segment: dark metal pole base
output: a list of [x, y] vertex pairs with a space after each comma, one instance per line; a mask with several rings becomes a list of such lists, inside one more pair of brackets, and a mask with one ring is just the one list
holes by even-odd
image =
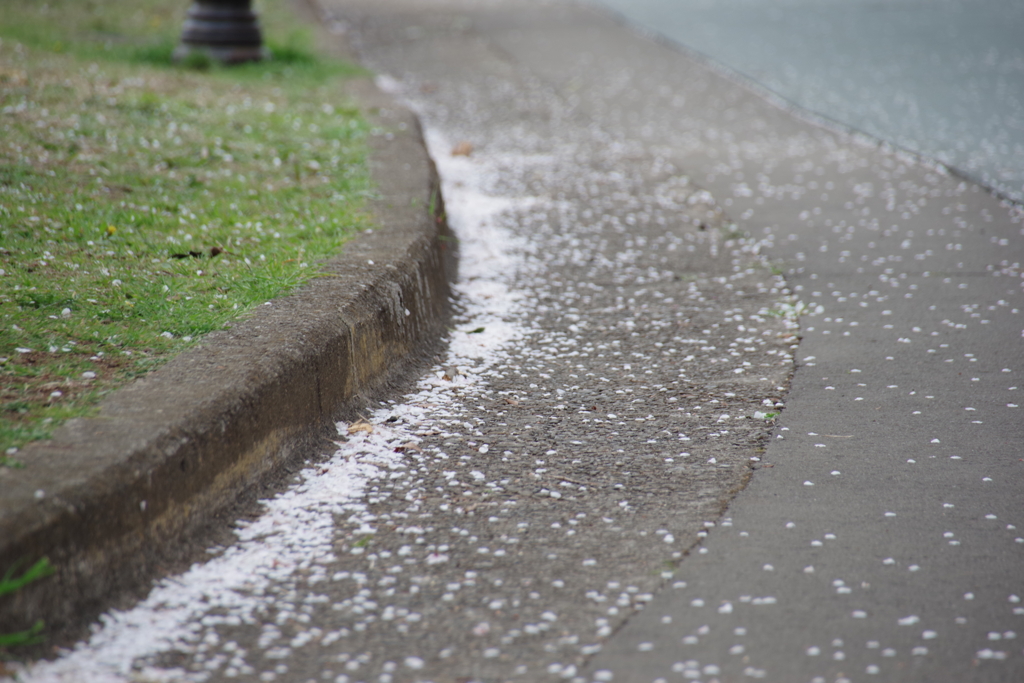
[[199, 54], [221, 63], [231, 64], [264, 59], [270, 56], [268, 51], [262, 44], [262, 36], [256, 15], [251, 9], [251, 0], [196, 0], [189, 9], [184, 24], [180, 44], [174, 52], [174, 60], [179, 61], [193, 54]]

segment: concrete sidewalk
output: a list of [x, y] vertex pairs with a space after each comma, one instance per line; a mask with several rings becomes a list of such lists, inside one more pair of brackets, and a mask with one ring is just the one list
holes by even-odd
[[[1024, 656], [1016, 634], [1024, 628], [1024, 546], [1020, 487], [1024, 434], [1019, 375], [1024, 369], [1022, 273], [1024, 242], [1021, 210], [940, 168], [856, 134], [823, 129], [763, 99], [707, 65], [582, 4], [517, 0], [498, 2], [336, 2], [331, 6], [349, 21], [370, 66], [392, 77], [398, 90], [417, 104], [428, 129], [472, 141], [484, 155], [518, 137], [525, 153], [537, 154], [544, 139], [568, 139], [584, 128], [656, 168], [678, 168], [703, 187], [779, 268], [803, 303], [801, 361], [764, 465], [649, 606], [572, 663], [548, 671], [581, 680], [829, 681], [1004, 681], [1024, 679]], [[596, 213], [605, 199], [590, 188]], [[652, 216], [640, 213], [637, 231]]]
[[33, 443], [21, 451], [25, 469], [0, 468], [0, 571], [48, 556], [57, 573], [0, 600], [0, 633], [25, 629], [41, 618], [51, 643], [67, 642], [106, 608], [147, 590], [152, 578], [194, 560], [230, 520], [247, 513], [267, 486], [324, 449], [336, 435], [335, 421], [358, 414], [370, 399], [406, 382], [409, 372], [437, 350], [449, 312], [450, 282], [455, 276], [455, 242], [449, 238], [436, 172], [426, 152], [417, 118], [365, 79], [351, 83], [350, 95], [374, 126], [369, 163], [376, 194], [369, 206], [377, 228], [347, 244], [342, 254], [322, 266], [324, 274], [289, 296], [269, 302], [226, 331], [210, 334], [200, 346], [104, 400], [96, 417], [69, 421], [50, 441]]

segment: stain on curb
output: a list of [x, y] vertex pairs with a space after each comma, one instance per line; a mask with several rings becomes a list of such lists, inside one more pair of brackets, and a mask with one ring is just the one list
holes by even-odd
[[217, 518], [286, 468], [318, 452], [338, 420], [401, 379], [417, 358], [439, 341], [449, 314], [450, 282], [455, 276], [456, 254], [444, 217], [437, 173], [427, 153], [417, 119], [366, 81], [352, 82], [351, 93], [382, 134], [371, 138], [370, 167], [377, 194], [369, 205], [378, 227], [347, 244], [342, 255], [323, 265], [324, 274], [289, 296], [268, 303], [228, 330], [209, 335], [199, 347], [176, 358], [156, 372], [114, 393], [101, 405], [98, 417], [72, 420], [56, 431], [54, 439], [29, 445], [21, 453], [30, 466], [4, 477], [0, 499], [0, 569], [48, 556], [57, 573], [0, 600], [0, 631], [20, 630], [43, 618], [50, 633], [67, 633], [97, 615], [119, 597], [144, 588], [149, 580], [183, 558], [181, 548]]

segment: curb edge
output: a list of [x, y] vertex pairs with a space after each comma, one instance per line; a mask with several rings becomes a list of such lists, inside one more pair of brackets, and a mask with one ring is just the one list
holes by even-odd
[[350, 93], [375, 126], [388, 133], [370, 138], [370, 171], [378, 196], [368, 203], [377, 228], [346, 243], [343, 253], [324, 264], [325, 274], [286, 296], [263, 305], [227, 330], [208, 335], [199, 346], [176, 357], [154, 373], [114, 392], [102, 405], [98, 417], [70, 420], [48, 441], [31, 444], [22, 454], [33, 465], [5, 484], [0, 506], [0, 569], [48, 555], [56, 573], [7, 597], [0, 606], [0, 624], [19, 630], [42, 618], [58, 642], [121, 596], [144, 589], [150, 580], [184, 557], [182, 548], [213, 519], [230, 514], [241, 498], [258, 496], [257, 489], [325, 444], [340, 416], [354, 416], [367, 399], [401, 383], [402, 375], [440, 341], [448, 315], [457, 254], [446, 223], [437, 172], [427, 152], [418, 119], [366, 80], [351, 83]]

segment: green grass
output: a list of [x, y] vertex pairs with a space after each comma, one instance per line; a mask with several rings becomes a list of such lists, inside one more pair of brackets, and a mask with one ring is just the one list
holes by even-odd
[[[21, 576], [14, 576], [18, 566], [9, 568], [5, 575], [0, 579], [0, 597], [14, 593], [30, 583], [44, 578], [52, 574], [55, 570], [47, 557], [43, 557], [30, 567]], [[23, 631], [8, 633], [0, 633], [0, 649], [34, 644], [42, 641], [41, 633], [44, 628], [44, 621], [38, 620], [30, 628]]]
[[0, 17], [0, 466], [18, 466], [17, 449], [29, 441], [45, 438], [65, 419], [90, 414], [104, 394], [145, 373], [262, 302], [282, 294], [316, 275], [317, 263], [336, 253], [355, 232], [371, 227], [362, 207], [370, 190], [365, 160], [367, 124], [343, 96], [344, 81], [360, 70], [316, 54], [308, 28], [301, 25], [284, 0], [262, 4], [262, 27], [276, 58], [264, 63], [200, 69], [171, 64], [170, 56], [188, 3], [160, 0], [5, 0]]

